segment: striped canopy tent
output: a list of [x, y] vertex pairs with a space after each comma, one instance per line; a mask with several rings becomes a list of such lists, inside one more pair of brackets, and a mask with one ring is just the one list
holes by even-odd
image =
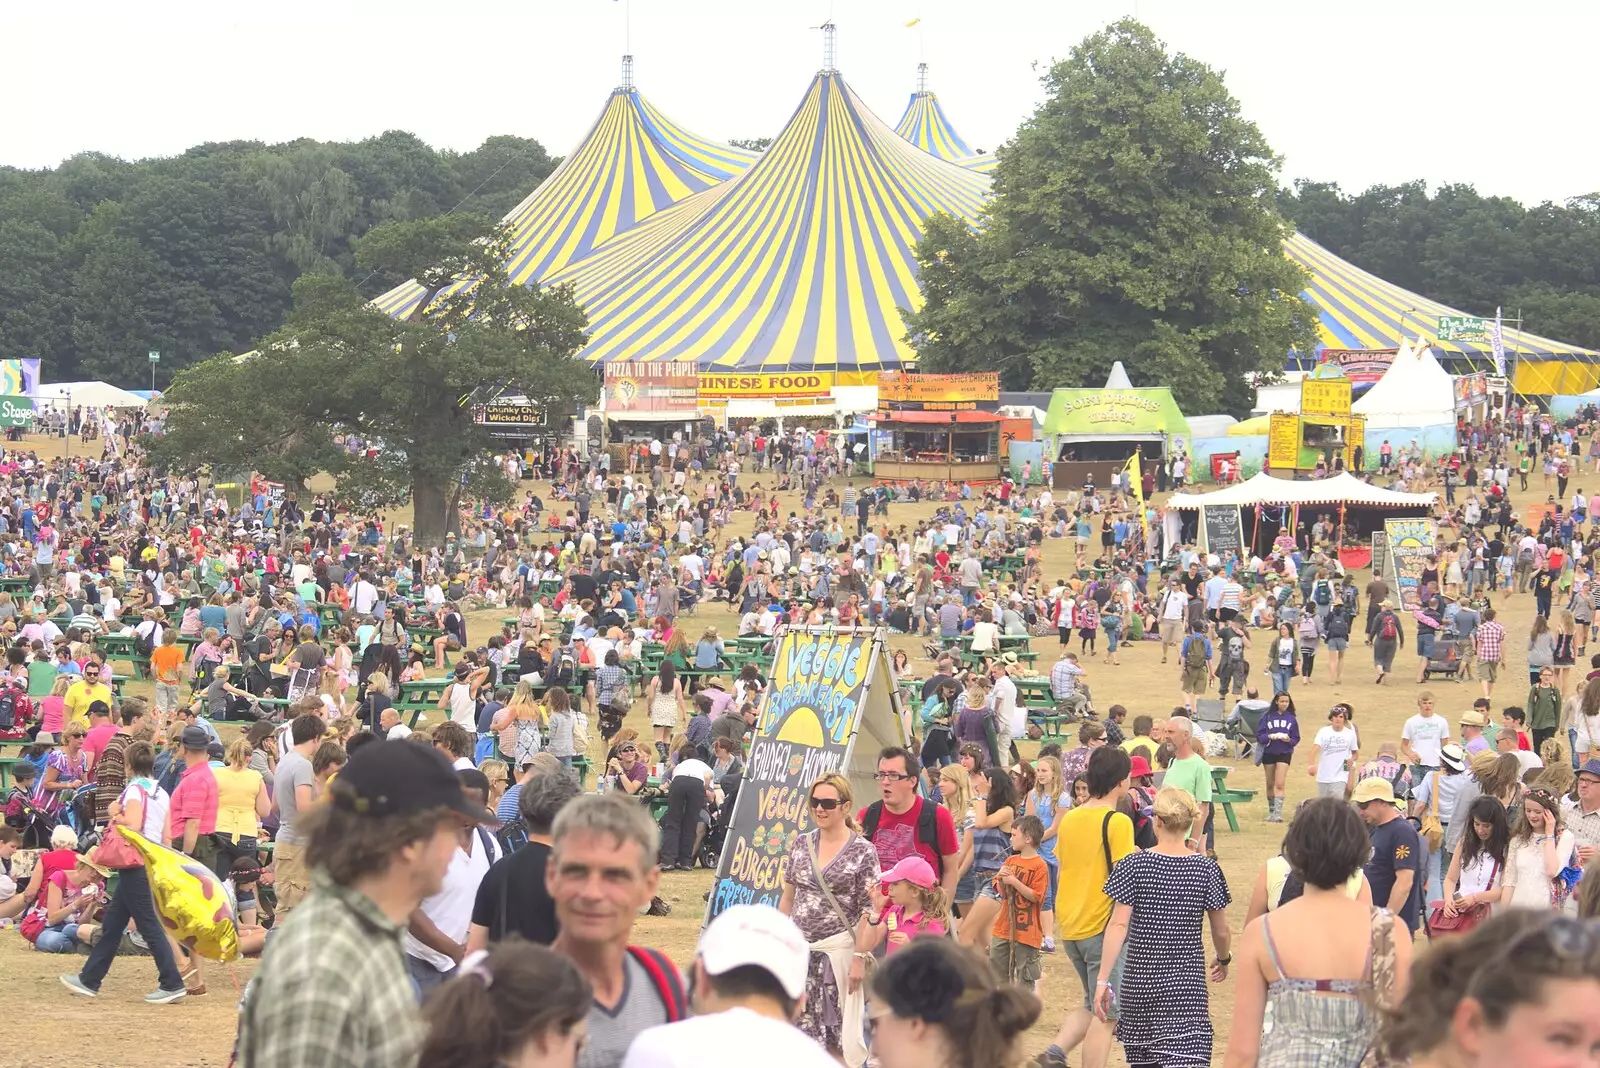
[[935, 212], [948, 212], [976, 226], [988, 193], [988, 178], [918, 150], [871, 113], [834, 70], [819, 72], [790, 121], [756, 163], [723, 188], [708, 191], [621, 240], [638, 247], [623, 254], [603, 247], [593, 264], [580, 264], [552, 280], [574, 282], [590, 319], [591, 342], [580, 355], [593, 361], [693, 360], [703, 367], [748, 370], [872, 370], [896, 368], [913, 357], [898, 309], [921, 304], [913, 252], [925, 220]]
[[[542, 281], [618, 235], [627, 233], [681, 201], [708, 190], [742, 172], [757, 158], [757, 154], [707, 140], [687, 131], [662, 114], [627, 83], [611, 93], [602, 112], [578, 147], [503, 220], [515, 231], [514, 255], [507, 266], [514, 282], [525, 285]], [[406, 316], [414, 310], [424, 291], [418, 283], [410, 280], [376, 299], [375, 306], [393, 316]], [[631, 65], [625, 62], [624, 83], [631, 82]], [[463, 279], [455, 287], [471, 284]]]
[[[1322, 347], [1333, 349], [1398, 349], [1409, 337], [1424, 336], [1437, 358], [1452, 361], [1454, 372], [1494, 371], [1493, 351], [1489, 341], [1443, 341], [1435, 337], [1439, 316], [1461, 316], [1465, 313], [1391, 284], [1339, 258], [1309, 238], [1296, 232], [1285, 242], [1285, 254], [1312, 276], [1304, 295], [1319, 309]], [[1516, 357], [1512, 388], [1524, 394], [1579, 393], [1600, 384], [1600, 353], [1506, 327], [1502, 335], [1507, 358]]]
[[936, 95], [926, 88], [927, 63], [918, 65], [918, 91], [911, 94], [905, 111], [898, 123], [895, 132], [918, 147], [941, 159], [984, 173], [992, 171], [997, 161], [993, 153], [975, 153], [958, 133], [946, 115]]

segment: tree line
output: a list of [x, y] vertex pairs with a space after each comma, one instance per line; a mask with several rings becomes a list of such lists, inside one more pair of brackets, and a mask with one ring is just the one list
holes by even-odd
[[536, 140], [498, 135], [467, 153], [435, 150], [410, 133], [391, 131], [363, 141], [338, 143], [304, 140], [274, 145], [243, 141], [199, 145], [176, 157], [130, 162], [95, 152], [75, 155], [51, 170], [0, 169], [0, 359], [40, 358], [46, 380], [102, 379], [133, 389], [149, 383], [148, 350], [160, 350], [159, 386], [181, 370], [222, 351], [245, 351], [286, 322], [294, 281], [308, 275], [343, 276], [370, 298], [404, 279], [388, 271], [359, 268], [354, 254], [358, 239], [382, 222], [424, 220], [455, 210], [495, 219], [512, 209], [556, 164]]
[[1521, 316], [1525, 329], [1555, 340], [1600, 349], [1600, 192], [1578, 196], [1561, 205], [1547, 202], [1530, 208], [1508, 197], [1484, 196], [1468, 185], [1445, 185], [1430, 194], [1424, 181], [1419, 180], [1396, 186], [1375, 186], [1357, 195], [1346, 194], [1336, 183], [1299, 181], [1279, 195], [1279, 209], [1305, 234], [1337, 255], [1390, 282], [1472, 314], [1492, 316], [1498, 305], [1506, 317]]

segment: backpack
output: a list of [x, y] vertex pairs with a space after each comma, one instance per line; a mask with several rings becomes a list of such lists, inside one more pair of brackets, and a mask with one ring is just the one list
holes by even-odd
[[1392, 613], [1386, 613], [1382, 618], [1379, 629], [1378, 636], [1381, 640], [1396, 640], [1398, 633], [1396, 621]]
[[0, 689], [0, 730], [10, 730], [17, 726], [16, 708], [17, 690], [13, 687], [7, 686]]
[[152, 654], [155, 648], [155, 640], [158, 627], [153, 626], [146, 632], [136, 634], [135, 643], [135, 650], [139, 656], [148, 659]]
[[1328, 639], [1348, 639], [1350, 632], [1350, 620], [1342, 606], [1329, 614], [1326, 629]]
[[1358, 606], [1358, 595], [1354, 586], [1348, 585], [1341, 590], [1341, 603], [1348, 616], [1353, 617]]
[[1519, 551], [1516, 562], [1520, 565], [1525, 564], [1530, 565], [1534, 562], [1535, 556], [1533, 548], [1529, 547], [1525, 547]]
[[1332, 596], [1330, 585], [1327, 581], [1321, 581], [1316, 584], [1314, 597], [1316, 605], [1326, 606], [1332, 604]]
[[1129, 793], [1134, 803], [1135, 813], [1133, 817], [1134, 833], [1134, 843], [1137, 849], [1149, 849], [1155, 847], [1157, 840], [1152, 812], [1153, 800], [1143, 787], [1131, 787]]
[[1184, 652], [1184, 664], [1191, 668], [1199, 668], [1204, 666], [1207, 660], [1204, 637], [1199, 634], [1191, 634], [1187, 640], [1187, 645]]
[[[916, 828], [916, 841], [930, 848], [936, 860], [934, 867], [937, 876], [943, 877], [944, 858], [939, 848], [937, 828], [938, 805], [922, 797]], [[869, 841], [874, 838], [881, 822], [884, 802], [878, 801], [868, 805], [863, 822], [863, 833]]]

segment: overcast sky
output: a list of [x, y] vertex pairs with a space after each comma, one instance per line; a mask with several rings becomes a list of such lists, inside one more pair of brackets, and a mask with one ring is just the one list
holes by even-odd
[[[789, 117], [822, 58], [819, 24], [831, 14], [839, 27], [839, 68], [861, 97], [891, 125], [901, 115], [920, 57], [931, 65], [931, 83], [960, 133], [975, 147], [994, 148], [1027, 116], [1042, 95], [1036, 71], [1110, 20], [1136, 13], [1170, 45], [1225, 71], [1228, 86], [1285, 161], [1282, 177], [1338, 181], [1347, 191], [1413, 179], [1465, 183], [1532, 203], [1600, 190], [1600, 146], [1584, 118], [1595, 102], [1590, 53], [1600, 34], [1600, 5], [1591, 0], [1524, 0], [1520, 4], [1445, 3], [1440, 0], [1349, 0], [1338, 6], [1241, 0], [804, 0], [631, 0], [631, 40], [639, 87], [660, 109], [693, 131], [719, 139], [773, 135]], [[437, 146], [469, 150], [494, 133], [536, 137], [553, 154], [565, 154], [582, 136], [618, 79], [626, 0], [469, 0], [452, 4], [401, 0], [284, 0], [250, 5], [182, 0], [29, 4], [0, 0], [0, 164], [42, 168], [78, 151], [97, 150], [129, 158], [174, 154], [196, 143], [221, 140], [357, 139], [401, 127]]]

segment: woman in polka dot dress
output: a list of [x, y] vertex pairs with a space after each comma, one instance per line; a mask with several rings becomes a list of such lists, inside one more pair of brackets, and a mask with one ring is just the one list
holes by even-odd
[[[1153, 849], [1133, 852], [1117, 863], [1103, 888], [1115, 905], [1105, 937], [1095, 1001], [1097, 1013], [1104, 1019], [1114, 998], [1119, 1010], [1117, 1033], [1130, 1068], [1211, 1065], [1213, 1038], [1206, 981], [1208, 973], [1202, 939], [1203, 920], [1208, 921], [1217, 957], [1208, 970], [1212, 982], [1224, 982], [1230, 960], [1230, 935], [1225, 912], [1231, 897], [1218, 863], [1191, 847], [1200, 810], [1189, 793], [1174, 787], [1159, 791], [1153, 808], [1159, 841]], [[1126, 947], [1120, 984], [1112, 991], [1113, 968]]]

